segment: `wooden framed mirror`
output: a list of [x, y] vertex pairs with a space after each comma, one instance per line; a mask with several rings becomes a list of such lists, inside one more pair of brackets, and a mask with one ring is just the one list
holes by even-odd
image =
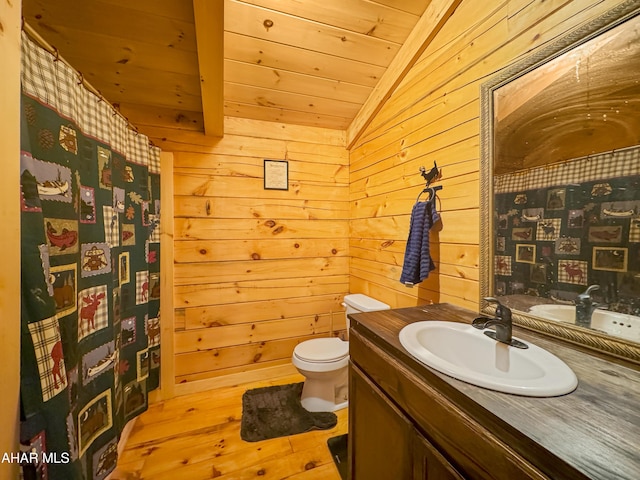
[[[623, 2], [603, 15], [500, 72], [481, 87], [481, 311], [491, 314], [493, 309], [482, 298], [493, 296], [512, 309], [515, 322], [527, 328], [539, 331], [640, 364], [640, 7], [636, 0]], [[575, 298], [593, 285], [590, 294], [601, 307], [594, 311], [588, 328], [575, 325]]]

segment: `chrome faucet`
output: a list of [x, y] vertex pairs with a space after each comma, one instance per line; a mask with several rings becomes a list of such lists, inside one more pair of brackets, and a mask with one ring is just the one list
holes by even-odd
[[593, 311], [600, 305], [592, 301], [591, 293], [592, 291], [601, 289], [599, 285], [591, 285], [586, 290], [586, 291], [578, 295], [574, 301], [576, 306], [575, 317], [575, 325], [590, 328]]
[[512, 338], [512, 313], [510, 309], [499, 302], [499, 300], [493, 297], [485, 297], [484, 300], [488, 302], [497, 304], [494, 318], [484, 317], [479, 317], [473, 320], [472, 326], [478, 329], [483, 330], [492, 326], [496, 331], [485, 331], [484, 334], [500, 342], [519, 348], [525, 349], [529, 347], [521, 341]]

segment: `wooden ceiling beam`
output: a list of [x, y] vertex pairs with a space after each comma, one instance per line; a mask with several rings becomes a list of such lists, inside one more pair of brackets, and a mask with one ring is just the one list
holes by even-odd
[[404, 43], [356, 116], [347, 129], [347, 148], [351, 148], [378, 112], [418, 59], [430, 44], [449, 18], [454, 12], [462, 0], [432, 0]]
[[201, 91], [205, 135], [222, 137], [224, 133], [224, 105], [223, 90], [224, 2], [220, 1], [200, 0], [193, 0]]

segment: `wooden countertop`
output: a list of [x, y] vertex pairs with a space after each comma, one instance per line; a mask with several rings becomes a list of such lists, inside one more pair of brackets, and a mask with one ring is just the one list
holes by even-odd
[[398, 338], [399, 331], [408, 323], [429, 320], [443, 320], [470, 323], [478, 314], [452, 305], [440, 304], [350, 315], [351, 327], [374, 342], [421, 376], [447, 383], [453, 402], [470, 413], [483, 425], [499, 437], [504, 426], [505, 440], [514, 439], [513, 434], [523, 436], [529, 442], [534, 442], [587, 478], [602, 480], [640, 480], [640, 373], [637, 368], [624, 366], [590, 354], [550, 338], [514, 326], [513, 336], [535, 344], [555, 354], [573, 369], [579, 381], [577, 389], [572, 393], [558, 397], [542, 398], [527, 397], [497, 392], [471, 385], [440, 373], [416, 361], [401, 345]]

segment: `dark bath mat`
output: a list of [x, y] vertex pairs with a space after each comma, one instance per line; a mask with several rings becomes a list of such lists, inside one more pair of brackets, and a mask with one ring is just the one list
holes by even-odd
[[342, 480], [347, 480], [348, 464], [347, 448], [348, 438], [348, 434], [345, 434], [327, 439], [327, 444]]
[[292, 384], [259, 388], [246, 391], [243, 395], [242, 402], [241, 439], [252, 442], [301, 433], [316, 429], [328, 429], [334, 427], [337, 423], [337, 416], [331, 412], [309, 412], [302, 407], [300, 400], [303, 382]]

